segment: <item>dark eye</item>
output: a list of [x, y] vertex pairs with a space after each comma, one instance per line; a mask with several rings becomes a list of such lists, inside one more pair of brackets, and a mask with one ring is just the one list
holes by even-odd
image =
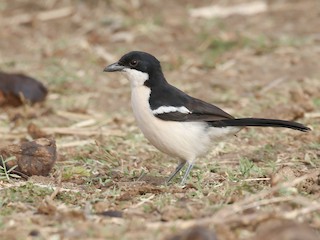
[[137, 60], [131, 60], [129, 64], [131, 64], [129, 65], [133, 67], [137, 66], [138, 62]]

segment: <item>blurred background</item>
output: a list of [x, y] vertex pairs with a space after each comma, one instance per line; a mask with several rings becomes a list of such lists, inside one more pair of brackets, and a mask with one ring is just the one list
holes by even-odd
[[207, 101], [229, 105], [234, 104], [240, 96], [256, 94], [264, 87], [276, 80], [276, 89], [284, 88], [293, 82], [301, 85], [308, 78], [319, 77], [319, 2], [315, 0], [294, 0], [262, 1], [228, 0], [219, 1], [209, 0], [196, 1], [190, 0], [166, 1], [140, 0], [120, 1], [48, 0], [44, 1], [10, 0], [1, 0], [0, 5], [0, 70], [10, 72], [22, 72], [43, 81], [50, 89], [49, 102], [57, 107], [65, 109], [94, 107], [100, 111], [128, 110], [129, 90], [125, 81], [118, 75], [101, 73], [104, 66], [117, 60], [125, 53], [132, 50], [139, 50], [148, 52], [160, 59], [169, 82], [177, 85], [197, 97], [205, 96]]
[[[0, 108], [0, 147], [27, 139], [31, 140], [41, 136], [54, 137], [58, 147], [58, 159], [49, 177], [36, 180], [42, 184], [41, 191], [32, 184], [20, 187], [11, 182], [1, 194], [0, 201], [1, 211], [7, 216], [5, 220], [0, 220], [0, 231], [5, 232], [6, 239], [25, 239], [33, 234], [41, 234], [46, 239], [89, 239], [94, 236], [98, 239], [163, 239], [162, 225], [166, 222], [207, 217], [223, 205], [231, 205], [244, 198], [276, 184], [269, 176], [285, 165], [293, 178], [306, 174], [319, 167], [320, 145], [319, 125], [320, 113], [320, 0], [161, 0], [46, 0], [42, 1], [26, 0], [0, 0], [0, 71], [11, 73], [23, 73], [40, 81], [47, 87], [49, 92], [45, 102], [40, 105]], [[103, 73], [104, 67], [116, 61], [124, 54], [133, 50], [147, 51], [157, 57], [161, 62], [166, 77], [169, 82], [194, 96], [217, 105], [236, 117], [266, 117], [299, 121], [314, 129], [310, 134], [300, 134], [290, 130], [258, 129], [242, 130], [240, 138], [232, 138], [226, 143], [217, 144], [213, 152], [197, 164], [190, 181], [193, 185], [184, 189], [158, 186], [175, 166], [177, 161], [164, 156], [148, 144], [135, 125], [130, 106], [130, 86], [121, 74]], [[289, 192], [295, 194], [301, 190], [303, 196], [308, 199], [290, 205], [282, 204], [268, 206], [256, 214], [273, 211], [277, 214], [296, 209], [309, 213], [304, 207], [316, 202], [319, 197], [319, 180], [312, 180], [308, 187]], [[244, 224], [240, 215], [240, 220], [233, 225], [223, 224], [222, 236], [235, 236], [227, 239], [248, 239], [256, 229], [258, 217], [254, 216]], [[57, 179], [61, 179], [64, 190], [53, 196], [56, 209], [37, 209], [44, 198], [51, 194], [51, 185], [58, 186]], [[88, 205], [94, 213], [110, 209], [126, 213], [128, 217], [119, 221], [101, 216], [88, 217]], [[319, 215], [301, 214], [299, 220], [319, 228]], [[134, 185], [137, 179], [145, 181], [146, 185]], [[159, 224], [159, 228], [147, 227], [150, 222]], [[288, 179], [286, 173], [275, 179]], [[172, 228], [166, 228], [165, 234], [172, 234]], [[98, 219], [106, 224], [97, 224]], [[142, 179], [146, 172], [148, 178]], [[61, 238], [49, 238], [57, 235]], [[246, 182], [249, 177], [254, 180]]]

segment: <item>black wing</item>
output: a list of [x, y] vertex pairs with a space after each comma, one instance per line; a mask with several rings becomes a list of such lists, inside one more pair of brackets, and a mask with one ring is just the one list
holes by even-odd
[[[192, 97], [186, 94], [180, 90], [170, 85], [168, 85], [161, 88], [156, 88], [152, 89], [149, 101], [152, 110], [155, 116], [163, 120], [170, 121], [207, 121], [205, 122], [216, 121], [226, 119], [234, 119], [234, 117], [215, 106], [198, 99]], [[163, 106], [164, 107], [170, 107], [172, 108], [167, 108], [167, 112], [158, 109]], [[183, 108], [183, 110], [180, 109]]]

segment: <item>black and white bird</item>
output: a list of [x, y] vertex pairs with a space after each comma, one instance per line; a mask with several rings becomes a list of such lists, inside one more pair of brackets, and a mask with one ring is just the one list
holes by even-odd
[[137, 124], [147, 139], [159, 150], [171, 156], [179, 158], [180, 162], [176, 168], [169, 177], [167, 181], [168, 183], [188, 162], [188, 166], [183, 178], [181, 184], [185, 184], [187, 178], [197, 158], [206, 154], [214, 143], [218, 141], [223, 137], [235, 134], [246, 126], [273, 127], [283, 127], [306, 132], [311, 129], [297, 122], [272, 119], [254, 118], [235, 118], [216, 106], [190, 96], [168, 83], [165, 78], [161, 68], [160, 62], [152, 55], [144, 52], [137, 51], [133, 51], [124, 55], [119, 61], [108, 66], [103, 70], [106, 72], [123, 72], [131, 84], [131, 100], [132, 108]]

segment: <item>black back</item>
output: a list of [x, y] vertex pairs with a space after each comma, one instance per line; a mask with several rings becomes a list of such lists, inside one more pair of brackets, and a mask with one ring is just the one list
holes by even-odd
[[144, 84], [145, 86], [150, 88], [151, 90], [149, 101], [151, 109], [154, 110], [162, 106], [173, 107], [185, 107], [191, 112], [187, 113], [182, 113], [178, 111], [174, 111], [167, 113], [155, 114], [155, 116], [163, 120], [174, 121], [211, 121], [225, 119], [233, 119], [233, 117], [219, 108], [203, 101], [192, 97], [168, 83], [164, 77], [160, 63], [155, 57], [148, 53], [137, 51], [133, 51], [124, 55], [118, 62], [120, 65], [146, 73], [149, 75], [149, 79]]

